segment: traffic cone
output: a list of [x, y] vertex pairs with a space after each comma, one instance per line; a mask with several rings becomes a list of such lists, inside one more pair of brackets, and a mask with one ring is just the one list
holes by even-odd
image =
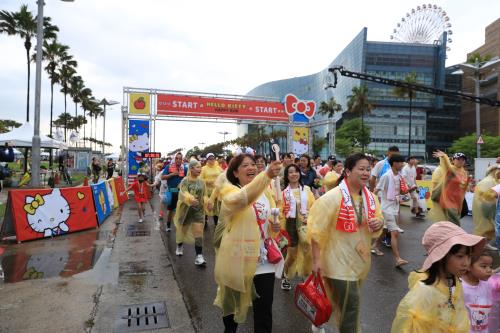
[[87, 175], [86, 177], [85, 175], [83, 182], [83, 186], [89, 186], [88, 179]]

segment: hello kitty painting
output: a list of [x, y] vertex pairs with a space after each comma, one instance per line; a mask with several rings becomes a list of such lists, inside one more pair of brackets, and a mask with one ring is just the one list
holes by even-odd
[[9, 192], [8, 206], [12, 216], [3, 221], [8, 224], [13, 223], [13, 229], [15, 233], [17, 241], [22, 241], [55, 236], [97, 227], [96, 211], [94, 205], [92, 192], [90, 187], [85, 186], [54, 189], [27, 189], [13, 190]]
[[149, 150], [149, 138], [148, 133], [144, 133], [141, 135], [133, 135], [129, 136], [129, 150], [133, 152], [140, 152], [144, 151]]
[[28, 195], [25, 200], [24, 210], [26, 212], [29, 225], [35, 232], [43, 233], [45, 237], [51, 236], [57, 234], [61, 231], [68, 232], [69, 228], [66, 223], [71, 213], [70, 207], [68, 202], [61, 194], [60, 189], [54, 189], [51, 193], [43, 196], [37, 193], [34, 197]]

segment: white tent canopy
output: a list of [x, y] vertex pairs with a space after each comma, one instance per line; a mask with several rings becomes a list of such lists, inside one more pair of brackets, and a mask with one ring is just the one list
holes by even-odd
[[[30, 123], [26, 123], [10, 132], [0, 134], [0, 145], [3, 145], [7, 142], [13, 146], [17, 148], [32, 148], [32, 139], [34, 131], [33, 127]], [[63, 142], [53, 139], [43, 135], [40, 135], [41, 143], [41, 148], [67, 149], [67, 145]]]

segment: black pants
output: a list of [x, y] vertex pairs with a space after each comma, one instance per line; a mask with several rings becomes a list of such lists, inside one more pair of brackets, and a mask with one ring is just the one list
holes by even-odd
[[263, 274], [255, 275], [253, 280], [256, 290], [258, 296], [253, 300], [254, 326], [254, 333], [268, 333], [272, 332], [272, 310], [275, 276], [275, 272]]
[[[275, 276], [275, 272], [263, 274], [255, 275], [253, 280], [257, 295], [253, 302], [254, 333], [272, 333], [272, 310]], [[224, 333], [235, 333], [238, 325], [234, 321], [234, 315], [230, 315], [223, 318], [225, 328]]]

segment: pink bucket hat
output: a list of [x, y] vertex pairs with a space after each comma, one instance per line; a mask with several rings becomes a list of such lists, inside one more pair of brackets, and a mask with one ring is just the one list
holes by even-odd
[[422, 240], [422, 244], [426, 250], [428, 255], [421, 269], [423, 271], [428, 270], [432, 264], [440, 260], [445, 257], [453, 246], [458, 244], [473, 247], [472, 252], [474, 255], [478, 255], [482, 250], [486, 243], [486, 238], [469, 234], [457, 225], [447, 221], [442, 221], [433, 224], [425, 232]]

